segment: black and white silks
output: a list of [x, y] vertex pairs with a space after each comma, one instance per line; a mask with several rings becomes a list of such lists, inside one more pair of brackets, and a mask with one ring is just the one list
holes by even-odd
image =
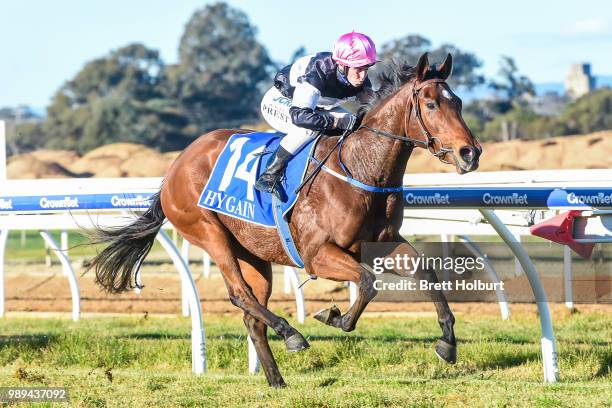
[[290, 153], [294, 154], [305, 144], [314, 138], [319, 132], [327, 133], [334, 127], [335, 117], [339, 124], [343, 122], [340, 118], [351, 114], [339, 105], [352, 99], [366, 87], [372, 86], [367, 78], [361, 87], [353, 87], [340, 72], [337, 65], [331, 58], [331, 53], [326, 52], [303, 57], [279, 71], [275, 77], [274, 86], [265, 94], [261, 104], [261, 113], [270, 126], [286, 135], [281, 142], [281, 146]]
[[323, 110], [317, 109], [318, 104], [326, 105], [335, 101], [344, 100], [354, 97], [365, 87], [372, 87], [367, 78], [359, 88], [351, 85], [340, 71], [337, 64], [331, 57], [331, 52], [322, 52], [316, 54], [303, 57], [279, 71], [275, 78], [274, 85], [285, 97], [293, 99], [290, 109], [290, 115], [293, 123], [297, 126], [317, 131], [327, 131], [333, 128], [334, 116]]

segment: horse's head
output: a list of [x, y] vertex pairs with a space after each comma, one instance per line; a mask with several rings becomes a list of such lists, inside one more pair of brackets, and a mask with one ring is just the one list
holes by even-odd
[[445, 61], [438, 67], [431, 67], [426, 53], [420, 57], [415, 69], [415, 78], [412, 84], [412, 91], [407, 102], [407, 126], [406, 133], [407, 137], [423, 141], [418, 146], [427, 148], [434, 155], [444, 162], [455, 166], [457, 172], [461, 174], [476, 170], [479, 164], [479, 157], [483, 149], [462, 118], [462, 100], [453, 93], [446, 81], [452, 71], [452, 55], [448, 54]]

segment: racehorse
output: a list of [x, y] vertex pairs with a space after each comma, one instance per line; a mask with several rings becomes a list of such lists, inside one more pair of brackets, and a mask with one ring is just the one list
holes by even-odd
[[[283, 338], [288, 351], [298, 351], [310, 347], [305, 338], [284, 319], [271, 312], [267, 307], [272, 287], [272, 264], [293, 265], [282, 244], [277, 231], [199, 207], [198, 200], [218, 157], [231, 135], [250, 131], [221, 128], [202, 135], [183, 151], [168, 170], [159, 193], [151, 197], [151, 206], [130, 225], [117, 229], [97, 231], [99, 242], [110, 243], [88, 265], [95, 270], [97, 283], [109, 292], [116, 293], [133, 288], [140, 264], [148, 253], [166, 217], [185, 239], [207, 252], [219, 267], [227, 287], [231, 303], [244, 311], [244, 323], [253, 342], [268, 382], [272, 386], [285, 386], [284, 382], [268, 344], [267, 327]], [[452, 58], [450, 53], [440, 66], [430, 65], [427, 54], [423, 54], [414, 67], [398, 64], [380, 78], [380, 89], [361, 95], [363, 119], [359, 128], [344, 140], [341, 155], [331, 155], [325, 166], [340, 173], [339, 157], [356, 181], [380, 188], [401, 186], [408, 160], [414, 147], [423, 147], [440, 160], [453, 166], [461, 174], [477, 169], [482, 149], [463, 120], [461, 113], [461, 100], [453, 94], [446, 81], [452, 70]], [[414, 256], [418, 255], [399, 233], [403, 218], [404, 201], [400, 188], [389, 192], [372, 192], [354, 186], [328, 172], [321, 171], [306, 183], [290, 215], [289, 227], [308, 274], [340, 282], [351, 281], [357, 284], [358, 294], [355, 302], [343, 316], [335, 306], [318, 313], [315, 318], [345, 331], [353, 331], [365, 307], [375, 297], [374, 276], [359, 260], [363, 242], [396, 242]], [[449, 363], [456, 363], [455, 319], [442, 292], [433, 290], [428, 292], [435, 305], [442, 334], [435, 347], [437, 355]], [[338, 137], [321, 137], [313, 155], [319, 160], [337, 145]], [[434, 270], [418, 270], [415, 277], [437, 283]], [[310, 162], [309, 172], [317, 165]]]

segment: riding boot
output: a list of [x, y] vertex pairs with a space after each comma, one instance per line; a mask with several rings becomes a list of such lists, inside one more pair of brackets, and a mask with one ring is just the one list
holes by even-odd
[[284, 171], [288, 162], [292, 157], [294, 156], [281, 146], [279, 146], [265, 171], [261, 175], [255, 184], [255, 188], [260, 191], [265, 192], [272, 193], [276, 198], [282, 202], [286, 202], [287, 197], [282, 185], [281, 180], [284, 174]]

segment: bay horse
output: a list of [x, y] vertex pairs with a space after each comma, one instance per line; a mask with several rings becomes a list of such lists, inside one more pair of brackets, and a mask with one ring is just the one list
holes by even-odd
[[[130, 225], [116, 229], [97, 231], [99, 242], [109, 243], [87, 266], [95, 270], [97, 283], [113, 294], [133, 288], [139, 266], [152, 247], [155, 237], [166, 217], [185, 239], [208, 253], [220, 269], [227, 287], [231, 303], [244, 311], [243, 318], [270, 386], [285, 386], [284, 382], [268, 343], [267, 327], [283, 338], [288, 351], [297, 351], [310, 347], [305, 338], [284, 319], [271, 312], [267, 306], [272, 287], [272, 264], [293, 265], [283, 247], [277, 231], [199, 207], [198, 200], [218, 157], [231, 135], [250, 131], [222, 128], [202, 135], [183, 151], [168, 170], [159, 193], [151, 198], [151, 206]], [[361, 94], [363, 119], [360, 128], [345, 139], [340, 158], [355, 180], [377, 187], [401, 186], [408, 160], [414, 147], [424, 147], [440, 160], [453, 166], [460, 174], [477, 169], [481, 148], [461, 117], [461, 101], [450, 89], [446, 81], [452, 70], [452, 58], [450, 54], [440, 66], [430, 66], [426, 52], [414, 67], [394, 64], [392, 71], [380, 76], [380, 89]], [[375, 297], [374, 276], [359, 260], [361, 242], [397, 242], [416, 257], [416, 252], [399, 233], [403, 218], [404, 200], [401, 192], [371, 192], [353, 186], [327, 172], [322, 171], [304, 185], [288, 221], [291, 232], [309, 275], [341, 282], [349, 281], [357, 283], [358, 294], [355, 302], [343, 316], [335, 306], [320, 312], [315, 316], [320, 321], [346, 331], [353, 331], [365, 307]], [[455, 320], [442, 291], [429, 291], [435, 305], [442, 334], [434, 349], [438, 356], [450, 363], [456, 362]], [[321, 137], [314, 154], [319, 160], [336, 145], [338, 137]], [[437, 283], [434, 270], [418, 270], [416, 277]], [[341, 172], [337, 155], [332, 155], [325, 165], [335, 171]], [[316, 165], [310, 162], [309, 171]]]

